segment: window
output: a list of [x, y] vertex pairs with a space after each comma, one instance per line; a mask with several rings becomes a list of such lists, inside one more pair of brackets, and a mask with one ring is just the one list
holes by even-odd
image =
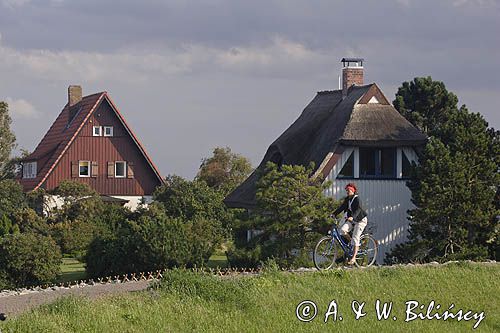
[[34, 162], [27, 162], [23, 164], [23, 178], [28, 179], [36, 178], [37, 168], [37, 163], [36, 161]]
[[100, 126], [93, 126], [93, 136], [102, 136], [102, 127]]
[[396, 148], [359, 148], [359, 166], [360, 178], [396, 178]]
[[111, 126], [104, 126], [104, 136], [112, 137], [113, 135], [113, 127]]
[[126, 176], [126, 162], [122, 161], [119, 161], [115, 162], [115, 177], [118, 178], [125, 178]]
[[344, 165], [342, 169], [338, 175], [338, 178], [350, 178], [354, 177], [354, 152], [353, 152], [348, 159]]
[[409, 178], [410, 176], [411, 163], [404, 152], [402, 152], [402, 177], [405, 178]]
[[90, 161], [79, 161], [79, 177], [90, 177]]

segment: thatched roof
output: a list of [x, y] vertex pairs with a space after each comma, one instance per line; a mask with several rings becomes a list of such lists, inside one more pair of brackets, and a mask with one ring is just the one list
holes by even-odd
[[[258, 174], [268, 161], [284, 164], [302, 165], [307, 166], [311, 161], [315, 163], [316, 169], [320, 168], [327, 155], [334, 152], [338, 146], [413, 146], [422, 145], [428, 138], [396, 111], [375, 84], [360, 86], [352, 86], [349, 90], [346, 97], [342, 100], [342, 90], [318, 92], [315, 97], [303, 111], [297, 120], [270, 145], [262, 161], [257, 168], [242, 184], [226, 197], [225, 202], [229, 207], [237, 207], [250, 208], [255, 205], [256, 182], [258, 178]], [[368, 102], [374, 95], [379, 103], [372, 103]]]

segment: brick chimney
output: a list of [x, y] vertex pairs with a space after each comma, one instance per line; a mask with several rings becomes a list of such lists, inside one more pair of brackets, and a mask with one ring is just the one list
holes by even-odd
[[364, 59], [360, 58], [342, 58], [341, 62], [342, 62], [343, 66], [342, 71], [342, 93], [343, 97], [347, 96], [348, 89], [353, 85], [363, 85], [363, 75], [364, 77], [363, 68], [363, 63]]
[[68, 88], [68, 103], [70, 107], [76, 104], [82, 100], [82, 87], [78, 85], [70, 85]]

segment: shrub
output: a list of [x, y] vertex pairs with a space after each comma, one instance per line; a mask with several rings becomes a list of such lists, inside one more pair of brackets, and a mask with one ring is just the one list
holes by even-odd
[[61, 255], [60, 250], [52, 238], [38, 234], [32, 233], [18, 233], [3, 237], [0, 241], [0, 266], [11, 283], [16, 286], [24, 286], [52, 282], [60, 271], [61, 259]]
[[133, 272], [153, 270], [175, 267], [202, 265], [206, 263], [216, 247], [220, 244], [219, 222], [199, 218], [193, 221], [186, 221], [180, 218], [168, 217], [160, 205], [151, 205], [149, 209], [143, 212], [136, 221], [128, 221], [121, 226], [115, 235], [104, 237], [97, 237], [90, 245], [84, 260], [87, 266], [87, 274], [92, 277]]

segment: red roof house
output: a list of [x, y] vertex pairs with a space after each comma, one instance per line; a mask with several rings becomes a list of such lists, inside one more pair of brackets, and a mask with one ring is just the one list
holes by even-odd
[[26, 192], [42, 188], [48, 191], [55, 189], [62, 180], [71, 180], [85, 183], [102, 195], [130, 201], [131, 209], [141, 199], [148, 200], [157, 186], [162, 184], [163, 180], [158, 170], [144, 148], [127, 123], [107, 92], [102, 92], [82, 97], [82, 87], [71, 85], [68, 89], [68, 102], [32, 154], [22, 160], [22, 174], [19, 180]]

